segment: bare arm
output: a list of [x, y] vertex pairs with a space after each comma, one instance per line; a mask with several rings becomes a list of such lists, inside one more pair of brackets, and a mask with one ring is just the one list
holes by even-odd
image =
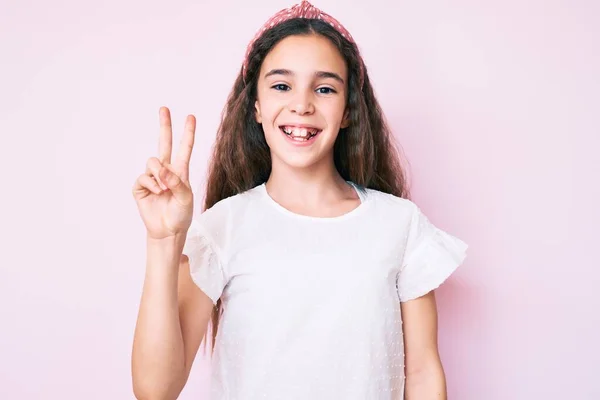
[[421, 297], [401, 304], [402, 309], [405, 347], [405, 372], [406, 376], [405, 395], [405, 400], [447, 400], [445, 376], [438, 351], [437, 336], [437, 312], [434, 292], [432, 291]]
[[213, 303], [191, 280], [187, 257], [181, 255], [182, 243], [174, 238], [161, 241], [149, 239], [147, 248], [148, 258], [144, 285], [134, 339], [132, 359], [132, 373], [134, 393], [138, 399], [176, 399], [186, 383], [195, 357], [208, 325]]
[[145, 172], [137, 178], [133, 188], [133, 194], [147, 231], [147, 258], [144, 285], [135, 332], [132, 355], [132, 379], [135, 396], [139, 399], [163, 400], [176, 399], [186, 383], [194, 359], [207, 327], [213, 305], [211, 300], [194, 284], [190, 276], [188, 259], [182, 253], [193, 214], [193, 195], [189, 182], [189, 163], [194, 143], [196, 120], [192, 115], [187, 117], [180, 148], [176, 158], [172, 161], [172, 130], [170, 112], [165, 106], [159, 110], [160, 123], [159, 156], [148, 159]]

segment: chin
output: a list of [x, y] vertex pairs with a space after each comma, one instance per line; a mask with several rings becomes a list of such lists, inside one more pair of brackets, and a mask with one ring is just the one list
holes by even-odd
[[273, 164], [280, 163], [295, 169], [308, 169], [327, 163], [330, 157], [332, 163], [334, 158], [329, 156], [333, 151], [335, 138], [324, 133], [320, 134], [308, 143], [303, 143], [297, 144], [292, 142], [281, 134], [277, 134], [266, 138], [268, 144], [271, 150], [272, 160]]
[[274, 168], [277, 163], [286, 165], [288, 167], [295, 169], [309, 169], [323, 163], [323, 157], [316, 157], [315, 155], [303, 154], [283, 154], [275, 152], [272, 152], [273, 166]]

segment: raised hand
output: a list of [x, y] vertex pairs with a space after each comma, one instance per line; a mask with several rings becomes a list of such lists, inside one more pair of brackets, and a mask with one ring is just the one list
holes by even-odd
[[150, 238], [161, 239], [186, 233], [191, 223], [193, 214], [193, 195], [189, 181], [189, 164], [194, 143], [196, 121], [194, 115], [189, 115], [186, 120], [183, 136], [175, 159], [171, 162], [172, 150], [172, 126], [169, 108], [162, 107], [159, 111], [160, 128], [159, 149], [159, 156], [148, 159], [145, 173], [139, 176], [133, 187], [133, 195]]

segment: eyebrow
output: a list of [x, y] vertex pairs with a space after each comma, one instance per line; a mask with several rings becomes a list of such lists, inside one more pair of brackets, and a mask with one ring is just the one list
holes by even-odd
[[[344, 81], [340, 75], [336, 73], [327, 71], [316, 71], [314, 75], [318, 78], [331, 78], [336, 80], [342, 84], [344, 84]], [[273, 69], [265, 74], [265, 78], [275, 75], [293, 76], [296, 74], [292, 71], [287, 69]]]

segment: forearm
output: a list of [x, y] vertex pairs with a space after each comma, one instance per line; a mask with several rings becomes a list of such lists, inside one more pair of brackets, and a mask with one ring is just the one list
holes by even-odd
[[132, 371], [134, 391], [138, 398], [166, 399], [174, 398], [178, 395], [185, 369], [184, 347], [180, 323], [177, 297], [178, 275], [179, 263], [183, 247], [182, 238], [163, 240], [147, 239], [147, 258], [146, 271], [139, 313], [135, 331], [132, 359]]
[[415, 371], [407, 372], [406, 376], [405, 391], [405, 396], [404, 400], [447, 400], [447, 395], [445, 375], [441, 363], [432, 363], [432, 364]]

